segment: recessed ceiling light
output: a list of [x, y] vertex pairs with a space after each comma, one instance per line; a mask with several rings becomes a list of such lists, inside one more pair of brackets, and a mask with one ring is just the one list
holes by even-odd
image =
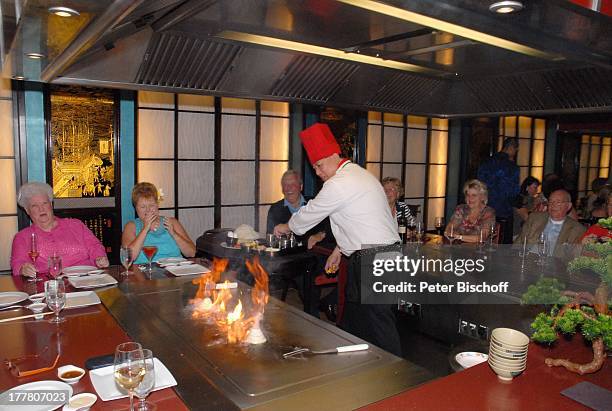
[[525, 6], [519, 1], [499, 1], [494, 3], [489, 6], [489, 11], [501, 14], [506, 14], [521, 11]]
[[46, 56], [44, 54], [36, 53], [31, 52], [33, 53], [26, 53], [26, 55], [28, 58], [35, 59], [41, 59], [45, 57]]
[[18, 80], [25, 80], [25, 77], [21, 76], [13, 76], [13, 79]]
[[66, 7], [50, 7], [48, 10], [49, 12], [61, 17], [66, 17], [77, 16], [81, 14], [77, 11], [73, 9]]

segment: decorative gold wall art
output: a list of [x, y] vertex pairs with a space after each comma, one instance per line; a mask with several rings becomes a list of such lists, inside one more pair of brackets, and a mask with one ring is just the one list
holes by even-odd
[[115, 114], [115, 106], [113, 93], [105, 90], [74, 87], [65, 87], [53, 86], [50, 96], [51, 106], [51, 131], [53, 191], [55, 197], [108, 197], [114, 195], [115, 179], [114, 171], [115, 159], [115, 134], [114, 130]]

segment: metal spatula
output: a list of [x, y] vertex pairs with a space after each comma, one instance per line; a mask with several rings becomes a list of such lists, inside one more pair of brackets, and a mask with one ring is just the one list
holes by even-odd
[[315, 355], [322, 354], [333, 354], [340, 353], [357, 351], [361, 351], [369, 349], [369, 344], [355, 344], [357, 345], [342, 346], [326, 350], [313, 351], [308, 348], [297, 348], [290, 352], [283, 354], [283, 357], [286, 358], [300, 354], [304, 354], [306, 353]]

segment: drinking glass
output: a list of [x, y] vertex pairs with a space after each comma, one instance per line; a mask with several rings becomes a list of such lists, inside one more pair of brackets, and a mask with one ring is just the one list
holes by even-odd
[[407, 237], [407, 242], [412, 242], [413, 238], [416, 234], [415, 232], [416, 228], [416, 218], [412, 215], [407, 221], [407, 230], [408, 228]]
[[123, 247], [123, 245], [120, 249], [120, 261], [123, 266], [124, 266], [125, 270], [124, 275], [129, 275], [129, 268], [133, 262], [132, 251], [130, 247]]
[[548, 246], [549, 246], [546, 235], [543, 231], [540, 235], [538, 243], [538, 250], [537, 248], [539, 258], [537, 264], [541, 266], [546, 265], [546, 259], [548, 251]]
[[65, 321], [65, 318], [60, 318], [59, 315], [60, 312], [64, 307], [66, 303], [66, 295], [64, 283], [62, 280], [49, 280], [44, 283], [45, 293], [45, 299], [48, 307], [55, 313], [55, 317], [48, 322], [57, 324]]
[[478, 248], [477, 253], [482, 254], [484, 254], [484, 247], [486, 243], [488, 230], [486, 227], [481, 227], [479, 231]]
[[158, 250], [157, 246], [144, 246], [143, 245], [142, 250], [146, 257], [148, 261], [148, 270], [150, 274], [152, 271], [152, 262], [153, 258], [157, 252]]
[[452, 246], [454, 239], [455, 239], [454, 228], [453, 224], [450, 224], [449, 227], [448, 231], [445, 234], [446, 238], [447, 238], [451, 246]]
[[422, 222], [418, 221], [420, 222], [416, 222], [415, 229], [415, 235], [416, 243], [419, 244], [422, 242], [423, 238], [423, 233]]
[[495, 244], [494, 240], [496, 235], [496, 225], [495, 223], [491, 223], [488, 228], [489, 231], [488, 236], [488, 242], [489, 246], [487, 250], [487, 251], [492, 252], [496, 250], [495, 248]]
[[54, 255], [49, 257], [48, 260], [48, 267], [49, 273], [53, 278], [57, 278], [62, 272], [62, 260], [61, 256], [58, 256], [54, 254]]
[[146, 401], [147, 396], [155, 386], [155, 378], [154, 359], [152, 351], [148, 349], [142, 349], [143, 355], [143, 359], [145, 366], [145, 374], [141, 383], [135, 388], [134, 393], [139, 399], [138, 411], [148, 411], [154, 409], [154, 405]]
[[444, 222], [444, 217], [435, 217], [434, 224], [438, 234], [442, 236], [444, 233], [444, 226], [445, 220]]
[[114, 378], [117, 385], [128, 392], [130, 403], [130, 411], [134, 411], [133, 400], [134, 392], [136, 388], [142, 381], [146, 372], [145, 364], [142, 347], [139, 343], [130, 342], [121, 344], [116, 347], [114, 362]]
[[[37, 245], [37, 236], [35, 232], [31, 232], [31, 238], [30, 249], [28, 253], [28, 255], [34, 265], [35, 266], [36, 262], [37, 259], [39, 255], [39, 251]], [[43, 278], [38, 277], [38, 270], [35, 269], [35, 273], [34, 277], [33, 277], [28, 280], [30, 282], [35, 282], [43, 280]]]

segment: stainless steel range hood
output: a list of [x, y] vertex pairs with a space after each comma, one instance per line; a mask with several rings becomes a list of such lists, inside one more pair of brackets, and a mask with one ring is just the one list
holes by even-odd
[[[612, 18], [562, 0], [529, 1], [517, 15], [501, 16], [489, 12], [488, 3], [480, 0], [421, 0], [417, 1], [323, 0], [312, 1], [290, 0], [136, 0], [70, 1], [71, 5], [87, 18], [83, 26], [74, 26], [73, 37], [56, 28], [60, 22], [46, 10], [51, 1], [26, 1], [19, 20], [9, 12], [12, 1], [2, 1], [5, 51], [10, 49], [4, 72], [37, 81], [232, 96], [238, 96], [450, 117], [486, 114], [611, 111], [612, 107]], [[41, 52], [48, 58], [33, 62], [23, 54], [29, 51]]]

